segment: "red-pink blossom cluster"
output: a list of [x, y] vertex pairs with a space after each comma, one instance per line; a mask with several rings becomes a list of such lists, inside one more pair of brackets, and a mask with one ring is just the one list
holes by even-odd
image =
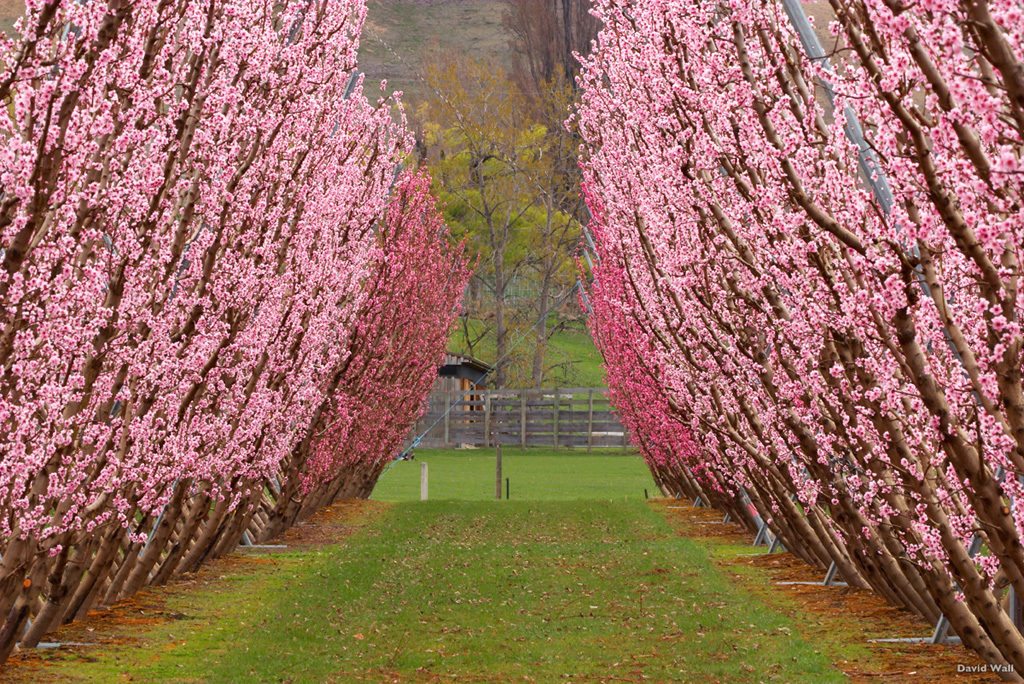
[[[944, 613], [964, 643], [991, 661], [1024, 670], [1024, 639], [1008, 608], [1008, 588], [1023, 596], [1024, 448], [1020, 266], [1024, 241], [1024, 195], [1020, 165], [1024, 147], [1024, 25], [1016, 0], [906, 4], [891, 0], [830, 1], [834, 70], [808, 60], [779, 2], [598, 1], [596, 10], [606, 25], [581, 77], [583, 93], [577, 116], [584, 140], [583, 167], [601, 261], [595, 270], [593, 326], [619, 407], [656, 475], [671, 493], [703, 496], [741, 520], [750, 521], [748, 499], [788, 549], [822, 568], [834, 562], [843, 578], [933, 619]], [[861, 167], [892, 189], [892, 205], [873, 194]], [[860, 120], [869, 149], [857, 149], [846, 130]]]
[[[364, 0], [314, 0], [286, 4], [227, 0], [147, 0], [95, 2], [29, 0], [13, 38], [0, 37], [0, 221], [0, 605], [0, 663], [19, 638], [28, 646], [60, 623], [238, 546], [270, 536], [337, 493], [355, 463], [376, 465], [395, 449], [395, 433], [407, 427], [427, 387], [425, 376], [441, 356], [465, 271], [460, 250], [450, 250], [421, 176], [405, 177], [389, 201], [397, 167], [410, 149], [411, 138], [391, 99], [368, 100], [353, 72], [365, 10]], [[331, 447], [346, 458], [306, 467], [331, 418], [347, 411], [361, 422], [387, 424], [376, 441], [360, 429], [334, 438]], [[374, 340], [388, 321], [403, 326], [400, 338]], [[433, 311], [408, 299], [425, 290]], [[351, 369], [371, 367], [365, 389]], [[394, 274], [409, 278], [400, 287], [387, 281]]]
[[[430, 178], [425, 172], [405, 174], [397, 187], [379, 231], [380, 249], [374, 275], [367, 285], [374, 294], [360, 313], [353, 336], [351, 361], [345, 364], [343, 381], [333, 396], [335, 405], [325, 428], [318, 433], [306, 475], [306, 486], [329, 479], [332, 473], [346, 473], [342, 486], [348, 496], [368, 494], [383, 468], [397, 455], [415, 422], [426, 408], [424, 400], [437, 376], [450, 329], [456, 318], [470, 271], [462, 245], [454, 249], [449, 242], [449, 234], [431, 192]], [[357, 470], [359, 478], [346, 475]]]

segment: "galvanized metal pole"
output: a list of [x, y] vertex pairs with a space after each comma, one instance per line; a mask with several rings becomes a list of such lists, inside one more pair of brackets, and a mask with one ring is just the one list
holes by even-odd
[[[866, 142], [861, 125], [855, 111], [848, 104], [843, 111], [846, 121], [844, 128], [847, 138], [858, 148], [858, 163], [862, 175], [885, 213], [889, 214], [893, 205], [893, 196], [885, 174], [879, 166], [878, 157]], [[808, 57], [825, 71], [831, 73], [833, 69], [824, 49], [805, 14], [800, 0], [782, 0], [784, 9]], [[832, 84], [827, 79], [822, 79], [822, 83], [831, 104], [834, 104], [835, 94]]]
[[[443, 443], [445, 447], [451, 447], [450, 436], [450, 410], [445, 410], [443, 417]], [[449, 407], [452, 405], [451, 398], [451, 388], [446, 386], [445, 395], [445, 407]], [[462, 400], [462, 396], [460, 394], [460, 401]]]

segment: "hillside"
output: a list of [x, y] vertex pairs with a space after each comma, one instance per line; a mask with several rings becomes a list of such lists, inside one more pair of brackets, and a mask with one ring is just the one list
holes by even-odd
[[506, 61], [508, 53], [508, 41], [502, 26], [503, 2], [499, 0], [444, 0], [429, 2], [421, 0], [368, 0], [368, 22], [364, 31], [360, 53], [360, 68], [366, 73], [368, 86], [387, 78], [389, 91], [403, 90], [410, 108], [414, 109], [424, 92], [425, 87], [420, 76], [421, 65], [424, 55], [434, 50], [471, 52], [477, 58]]
[[24, 9], [24, 5], [22, 0], [0, 0], [0, 32], [8, 33], [11, 30], [16, 19], [21, 16]]

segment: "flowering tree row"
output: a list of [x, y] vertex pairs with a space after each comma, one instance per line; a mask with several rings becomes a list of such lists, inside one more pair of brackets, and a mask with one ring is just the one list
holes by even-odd
[[48, 631], [97, 606], [196, 567], [206, 559], [280, 531], [335, 497], [365, 495], [415, 418], [441, 355], [467, 274], [461, 250], [451, 248], [423, 175], [395, 172], [411, 143], [403, 121], [395, 121], [390, 100], [368, 101], [352, 75], [365, 11], [363, 0], [316, 0], [288, 4], [227, 0], [147, 0], [96, 2], [29, 0], [16, 37], [0, 44], [0, 280], [0, 660], [18, 643], [33, 645]]
[[[1010, 588], [1024, 598], [1024, 491], [1024, 427], [1020, 271], [1024, 237], [1024, 21], [1018, 0], [976, 0], [906, 3], [896, 0], [830, 0], [834, 71], [807, 59], [778, 1], [701, 2], [600, 0], [596, 8], [605, 26], [581, 77], [583, 95], [577, 114], [584, 139], [583, 167], [600, 262], [595, 270], [593, 330], [607, 361], [610, 385], [625, 420], [666, 492], [703, 496], [740, 520], [752, 521], [748, 500], [790, 551], [823, 568], [833, 563], [852, 586], [865, 587], [933, 621], [944, 614], [964, 643], [991, 662], [1024, 669], [1024, 637], [1008, 609]], [[867, 147], [859, 150], [846, 134], [858, 121], [866, 132]], [[868, 180], [891, 187], [892, 201], [872, 193]]]

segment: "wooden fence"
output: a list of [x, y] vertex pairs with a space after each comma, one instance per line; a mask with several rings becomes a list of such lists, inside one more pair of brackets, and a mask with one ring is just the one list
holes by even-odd
[[628, 437], [608, 399], [606, 388], [561, 388], [545, 390], [497, 390], [437, 391], [431, 394], [429, 409], [417, 424], [413, 436], [427, 432], [419, 444], [425, 447], [483, 446], [504, 445], [592, 448], [597, 447], [628, 447]]

